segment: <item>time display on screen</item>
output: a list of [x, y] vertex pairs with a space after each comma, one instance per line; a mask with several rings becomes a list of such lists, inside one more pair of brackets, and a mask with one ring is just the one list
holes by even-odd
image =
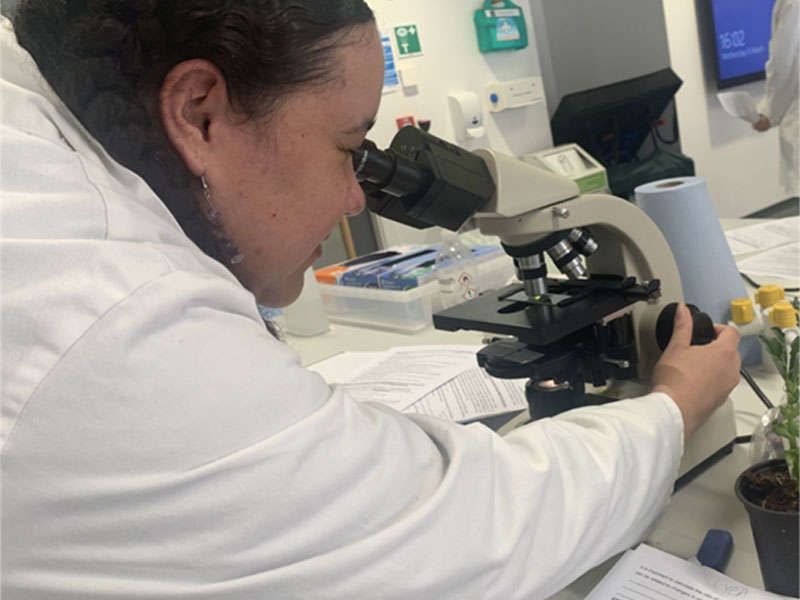
[[752, 80], [753, 76], [763, 75], [764, 68], [769, 56], [769, 43], [771, 35], [771, 20], [774, 0], [710, 0], [712, 10], [719, 79], [721, 85], [727, 82], [732, 85], [745, 80]]
[[746, 46], [746, 32], [742, 28], [737, 30], [729, 31], [719, 34], [718, 38], [720, 48], [727, 50], [734, 48], [742, 48]]

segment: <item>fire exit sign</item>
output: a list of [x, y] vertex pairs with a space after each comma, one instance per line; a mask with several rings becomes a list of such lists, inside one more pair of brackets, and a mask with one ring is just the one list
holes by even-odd
[[399, 57], [406, 57], [422, 54], [419, 34], [419, 30], [415, 24], [411, 24], [394, 27], [394, 31]]

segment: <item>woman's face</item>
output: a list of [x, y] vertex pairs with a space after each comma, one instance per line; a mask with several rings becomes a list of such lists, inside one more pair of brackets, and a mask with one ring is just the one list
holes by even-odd
[[343, 215], [356, 214], [364, 208], [364, 196], [353, 172], [351, 151], [360, 145], [374, 120], [381, 97], [384, 67], [382, 50], [376, 28], [372, 25], [362, 25], [350, 32], [335, 61], [341, 73], [332, 82], [303, 89], [284, 100], [265, 122], [240, 122], [221, 131], [222, 143], [208, 162], [206, 176], [213, 204], [221, 214], [226, 234], [234, 240], [244, 258], [232, 271], [262, 304], [276, 307], [290, 304], [301, 292], [304, 272], [321, 254], [321, 243], [339, 223]]

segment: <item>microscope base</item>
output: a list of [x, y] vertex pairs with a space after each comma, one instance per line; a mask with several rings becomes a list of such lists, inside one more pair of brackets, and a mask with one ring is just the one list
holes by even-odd
[[716, 452], [692, 468], [677, 479], [674, 486], [673, 493], [679, 490], [733, 451], [735, 442], [731, 441]]
[[736, 428], [732, 402], [729, 397], [723, 405], [714, 412], [706, 423], [686, 442], [683, 458], [679, 467], [677, 487], [686, 483], [692, 479], [700, 472], [727, 454], [731, 453], [736, 435]]
[[[737, 436], [733, 404], [729, 397], [694, 434], [685, 443], [683, 455], [677, 474], [676, 489], [684, 485], [732, 451]], [[618, 398], [632, 398], [647, 394], [649, 390], [649, 384], [641, 381], [617, 381], [605, 392]]]

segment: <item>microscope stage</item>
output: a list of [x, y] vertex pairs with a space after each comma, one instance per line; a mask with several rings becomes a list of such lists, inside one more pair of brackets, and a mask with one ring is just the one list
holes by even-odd
[[472, 300], [438, 312], [433, 317], [434, 326], [438, 329], [451, 331], [472, 330], [517, 337], [521, 341], [534, 346], [545, 346], [558, 341], [592, 324], [602, 322], [604, 318], [630, 306], [637, 301], [621, 290], [603, 286], [594, 287], [566, 282], [555, 282], [551, 289], [558, 290], [541, 299], [533, 300], [527, 297], [521, 284], [513, 284], [498, 290], [491, 290]]

